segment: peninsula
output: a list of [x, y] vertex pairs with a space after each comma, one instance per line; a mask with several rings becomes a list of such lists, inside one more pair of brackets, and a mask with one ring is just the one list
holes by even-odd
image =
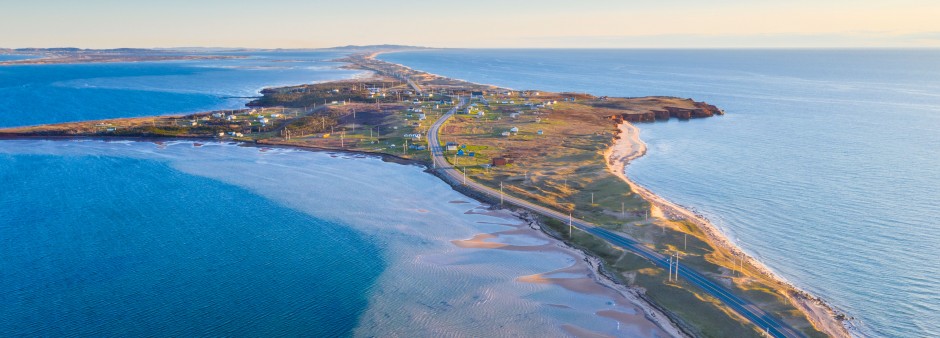
[[373, 153], [395, 159], [419, 162], [461, 192], [497, 207], [524, 209], [539, 220], [539, 229], [599, 259], [601, 271], [668, 316], [670, 321], [691, 336], [750, 337], [849, 336], [839, 317], [821, 301], [781, 280], [730, 243], [707, 220], [657, 196], [626, 178], [623, 167], [646, 152], [633, 123], [672, 119], [705, 118], [725, 114], [715, 106], [687, 98], [665, 97], [619, 98], [577, 93], [557, 93], [486, 86], [443, 77], [376, 59], [377, 51], [356, 53], [341, 60], [350, 68], [371, 72], [372, 77], [267, 89], [244, 109], [207, 112], [197, 114], [90, 121], [1, 129], [0, 138], [177, 138], [238, 141], [254, 144]]

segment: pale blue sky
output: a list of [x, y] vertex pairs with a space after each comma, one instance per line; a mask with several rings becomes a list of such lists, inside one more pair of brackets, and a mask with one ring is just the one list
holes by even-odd
[[452, 2], [440, 0], [358, 1], [340, 0], [324, 1], [276, 0], [263, 1], [181, 0], [147, 1], [88, 0], [84, 1], [41, 0], [0, 0], [0, 47], [38, 47], [71, 46], [90, 48], [210, 46], [215, 47], [312, 48], [351, 44], [403, 44], [439, 47], [604, 47], [627, 48], [816, 47], [940, 47], [940, 0], [834, 0], [828, 1], [698, 0], [622, 1], [600, 0], [571, 1], [551, 0], [534, 1], [486, 0]]

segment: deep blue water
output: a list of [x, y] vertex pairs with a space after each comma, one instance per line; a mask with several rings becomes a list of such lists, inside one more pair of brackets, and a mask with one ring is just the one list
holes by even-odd
[[337, 336], [350, 334], [367, 303], [368, 291], [385, 266], [375, 244], [347, 227], [292, 210], [238, 187], [178, 171], [161, 160], [103, 156], [0, 154], [0, 178], [4, 183], [0, 199], [0, 333], [5, 336], [227, 336]]
[[706, 215], [744, 248], [790, 281], [827, 300], [856, 319], [855, 323], [864, 335], [900, 337], [940, 336], [940, 225], [940, 77], [940, 50], [442, 50], [381, 55], [382, 59], [447, 76], [519, 89], [586, 92], [598, 95], [625, 96], [668, 95], [707, 101], [725, 109], [729, 115], [708, 119], [640, 125], [642, 139], [650, 145], [648, 154], [628, 167], [628, 175], [655, 192]]
[[354, 76], [355, 71], [337, 69], [339, 64], [326, 62], [343, 54], [330, 52], [259, 52], [231, 54], [249, 57], [244, 59], [92, 64], [21, 65], [0, 67], [0, 127], [112, 118], [186, 113], [209, 110], [242, 108], [247, 101], [244, 97], [258, 96], [262, 87], [308, 83]]

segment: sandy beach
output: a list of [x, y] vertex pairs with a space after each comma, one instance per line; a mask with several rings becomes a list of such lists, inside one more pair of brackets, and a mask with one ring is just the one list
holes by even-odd
[[749, 269], [753, 269], [780, 284], [786, 291], [787, 298], [796, 306], [804, 311], [815, 327], [833, 337], [851, 337], [849, 323], [838, 319], [839, 314], [822, 300], [803, 291], [773, 272], [761, 262], [748, 255], [735, 245], [722, 231], [712, 224], [704, 217], [663, 198], [653, 193], [644, 187], [629, 179], [625, 174], [625, 168], [632, 161], [646, 154], [647, 146], [640, 138], [640, 132], [638, 128], [629, 122], [624, 122], [618, 125], [619, 137], [605, 153], [606, 162], [609, 170], [620, 178], [630, 186], [632, 190], [651, 203], [651, 216], [658, 218], [672, 220], [685, 219], [697, 225], [712, 243], [725, 249], [737, 256], [744, 257]]

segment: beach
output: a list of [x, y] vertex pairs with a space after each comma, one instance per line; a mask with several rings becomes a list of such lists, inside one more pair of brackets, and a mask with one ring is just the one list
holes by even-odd
[[[20, 128], [5, 131], [9, 138], [42, 138], [143, 139], [156, 136], [197, 139], [201, 142], [229, 139], [243, 145], [257, 145], [264, 154], [275, 147], [329, 150], [335, 149], [347, 154], [376, 154], [388, 161], [424, 165], [425, 171], [434, 174], [465, 195], [492, 204], [494, 196], [465, 187], [437, 171], [427, 170], [427, 150], [397, 153], [395, 145], [407, 140], [398, 135], [420, 130], [421, 123], [407, 122], [416, 107], [403, 114], [405, 107], [390, 97], [380, 103], [346, 102], [350, 98], [367, 102], [375, 93], [366, 93], [365, 88], [396, 88], [398, 96], [405, 90], [415, 90], [419, 96], [421, 87], [409, 79], [407, 83], [382, 76], [402, 72], [413, 74], [425, 87], [436, 86], [453, 90], [487, 89], [494, 105], [512, 109], [513, 102], [495, 101], [506, 92], [499, 89], [441, 77], [393, 64], [383, 63], [368, 55], [350, 57], [348, 61], [369, 72], [373, 76], [308, 85], [266, 89], [263, 97], [251, 103], [252, 107], [275, 106], [275, 114], [266, 114], [264, 109], [232, 112], [240, 120], [257, 121], [277, 118], [282, 127], [300, 131], [302, 139], [292, 139], [280, 129], [269, 129], [265, 122], [245, 122], [250, 125], [257, 124], [258, 135], [228, 137], [209, 129], [224, 130], [238, 127], [222, 120], [221, 114], [199, 113], [186, 116], [165, 116], [157, 123], [148, 118], [100, 121]], [[744, 255], [703, 218], [654, 194], [626, 178], [623, 172], [626, 164], [646, 153], [646, 144], [639, 140], [638, 130], [629, 123], [620, 123], [617, 134], [610, 131], [611, 122], [639, 117], [650, 118], [655, 114], [682, 118], [705, 117], [724, 114], [717, 107], [689, 99], [672, 97], [620, 98], [596, 97], [586, 94], [508, 91], [526, 99], [543, 100], [537, 112], [520, 117], [518, 112], [502, 122], [498, 119], [486, 123], [492, 128], [502, 123], [539, 123], [543, 119], [562, 123], [540, 124], [546, 133], [566, 136], [562, 138], [539, 138], [547, 148], [565, 149], [552, 154], [557, 160], [541, 157], [541, 162], [521, 162], [528, 170], [523, 172], [513, 168], [502, 169], [512, 194], [522, 198], [541, 195], [525, 191], [532, 188], [563, 193], [555, 199], [596, 207], [593, 191], [587, 201], [587, 195], [574, 196], [579, 190], [568, 190], [569, 183], [579, 186], [591, 184], [609, 189], [598, 195], [607, 210], [595, 213], [585, 210], [575, 214], [576, 221], [587, 226], [620, 227], [624, 220], [634, 219], [649, 201], [652, 218], [674, 220], [687, 219], [703, 230], [708, 244], [731, 254], [723, 258]], [[571, 263], [531, 273], [512, 276], [512, 281], [531, 285], [552, 285], [589, 297], [605, 296], [622, 309], [586, 308], [581, 303], [579, 310], [592, 314], [588, 322], [604, 318], [616, 321], [618, 332], [623, 324], [638, 330], [633, 336], [695, 334], [701, 325], [711, 326], [709, 331], [751, 335], [748, 328], [732, 331], [741, 323], [756, 319], [739, 317], [717, 303], [703, 302], [694, 309], [688, 302], [697, 303], [706, 292], [688, 285], [663, 283], [662, 271], [643, 267], [656, 259], [633, 254], [634, 249], [607, 246], [593, 237], [568, 238], [548, 229], [546, 219], [535, 220], [524, 214], [528, 229], [506, 222], [513, 230], [484, 231], [457, 238], [434, 237], [458, 249], [522, 253], [547, 252], [568, 257]], [[759, 264], [752, 263], [753, 270], [773, 278], [768, 296], [776, 292], [790, 299], [780, 298], [778, 304], [791, 303], [812, 318], [813, 326], [828, 332], [838, 332], [836, 328], [826, 328], [827, 308], [812, 306], [816, 300], [777, 279]], [[646, 222], [635, 227], [618, 228], [652, 246], [668, 246], [667, 228], [639, 226], [653, 224]], [[384, 144], [370, 131], [329, 136], [337, 128], [341, 130], [382, 120], [382, 116], [403, 118], [383, 127]], [[477, 162], [471, 168], [470, 179], [490, 184], [489, 191], [501, 185], [486, 167]], [[489, 133], [484, 133], [470, 142], [499, 151], [499, 140], [486, 138]], [[696, 266], [730, 288], [735, 281], [724, 273], [714, 275], [707, 264]], [[324, 114], [344, 117], [336, 120], [327, 128], [322, 119], [301, 119], [300, 114]], [[362, 335], [380, 334], [382, 319], [373, 317]], [[592, 330], [569, 323], [560, 327], [568, 334], [586, 335]], [[779, 312], [803, 327], [812, 329], [806, 319], [793, 315], [798, 311]], [[481, 205], [466, 212], [506, 218], [494, 211], [481, 211], [491, 207]], [[719, 313], [720, 324], [712, 324], [712, 317], [696, 315], [703, 312]], [[438, 104], [456, 110], [462, 103], [442, 101]], [[668, 226], [669, 236], [682, 235], [682, 228]], [[519, 205], [543, 213], [554, 214], [521, 201]], [[305, 103], [332, 102], [310, 111]], [[499, 153], [484, 152], [485, 147], [477, 146], [477, 155], [495, 156]], [[296, 97], [295, 93], [312, 93], [313, 98]], [[446, 121], [431, 111], [431, 121]], [[578, 142], [579, 147], [559, 146], [566, 142]], [[407, 209], [421, 214], [429, 212], [424, 208]], [[391, 285], [404, 285], [401, 278], [392, 280]], [[414, 265], [414, 261], [404, 260], [395, 264]], [[572, 175], [563, 170], [575, 170], [583, 176]], [[99, 125], [110, 126], [113, 130], [100, 130]], [[523, 152], [520, 161], [534, 153]], [[376, 298], [376, 303], [385, 304], [388, 300]], [[442, 113], [438, 107], [421, 106]], [[615, 267], [622, 260], [633, 263]], [[807, 298], [813, 301], [797, 301], [793, 298]], [[580, 158], [580, 162], [567, 162], [572, 158]], [[435, 167], [449, 166], [435, 161]], [[588, 217], [589, 223], [582, 223], [581, 217]], [[453, 269], [445, 265], [436, 268], [447, 270]], [[389, 129], [398, 131], [389, 138]], [[546, 304], [550, 306], [560, 305], [558, 301]], [[165, 142], [157, 142], [159, 147], [166, 147]], [[436, 278], [445, 279], [451, 277], [445, 274]], [[113, 128], [121, 128], [119, 137]], [[531, 129], [529, 137], [537, 137]], [[438, 329], [427, 327], [429, 333]], [[355, 118], [358, 109], [361, 120]], [[154, 129], [155, 124], [166, 129]], [[624, 210], [631, 210], [629, 218]], [[421, 268], [410, 266], [415, 272]]]
[[647, 145], [641, 140], [639, 128], [629, 122], [623, 122], [617, 126], [619, 134], [614, 143], [604, 154], [610, 171], [619, 177], [630, 186], [632, 190], [651, 203], [651, 216], [673, 220], [687, 220], [697, 225], [709, 239], [711, 243], [731, 252], [737, 257], [743, 257], [748, 268], [756, 269], [760, 273], [778, 282], [786, 291], [787, 298], [805, 312], [816, 328], [833, 337], [851, 337], [850, 328], [846, 322], [836, 319], [840, 314], [835, 312], [830, 306], [820, 299], [811, 296], [795, 287], [792, 283], [785, 280], [762, 263], [745, 253], [730, 240], [715, 226], [704, 217], [659, 196], [629, 179], [626, 175], [626, 165], [647, 153]]

